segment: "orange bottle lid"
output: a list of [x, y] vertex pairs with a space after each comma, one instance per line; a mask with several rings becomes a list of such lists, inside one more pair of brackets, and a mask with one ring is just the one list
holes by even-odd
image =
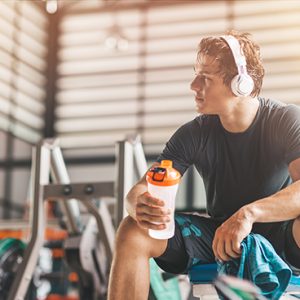
[[162, 186], [171, 186], [179, 183], [181, 176], [181, 175], [177, 170], [172, 167], [172, 161], [170, 160], [162, 160], [159, 166], [154, 167], [150, 169], [147, 173], [146, 179], [148, 183], [155, 185]]

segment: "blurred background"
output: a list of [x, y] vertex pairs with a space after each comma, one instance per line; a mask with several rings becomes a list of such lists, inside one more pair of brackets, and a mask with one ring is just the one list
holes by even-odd
[[[149, 164], [156, 158], [173, 132], [182, 124], [196, 117], [193, 96], [188, 86], [194, 75], [193, 67], [198, 43], [204, 35], [222, 35], [228, 28], [251, 32], [260, 45], [266, 72], [262, 95], [288, 103], [300, 104], [300, 1], [294, 0], [213, 1], [113, 0], [41, 0], [31, 1], [0, 0], [0, 220], [24, 216], [29, 183], [32, 147], [43, 137], [59, 137], [72, 181], [90, 181], [113, 180], [115, 176], [115, 143], [130, 134], [140, 134]], [[205, 201], [201, 179], [192, 168], [186, 174], [178, 196], [177, 208], [181, 210], [204, 209]]]

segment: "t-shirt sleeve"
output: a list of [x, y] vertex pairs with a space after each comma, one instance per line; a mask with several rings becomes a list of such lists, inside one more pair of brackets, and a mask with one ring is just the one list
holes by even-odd
[[173, 135], [167, 143], [163, 151], [156, 160], [159, 162], [162, 160], [172, 160], [174, 169], [176, 169], [183, 175], [189, 166], [194, 163], [194, 158], [196, 150], [196, 146], [197, 142], [196, 139], [197, 135], [193, 134], [195, 124], [191, 122], [180, 127]]
[[300, 157], [300, 108], [295, 105], [288, 105], [287, 107], [281, 123], [281, 130], [283, 144], [285, 151], [285, 160], [287, 164]]

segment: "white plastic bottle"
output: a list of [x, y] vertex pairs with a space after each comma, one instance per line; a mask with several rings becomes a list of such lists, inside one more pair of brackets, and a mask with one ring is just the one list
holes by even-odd
[[148, 192], [154, 197], [164, 201], [165, 203], [164, 208], [171, 210], [170, 218], [171, 218], [170, 222], [166, 223], [167, 227], [163, 230], [155, 230], [149, 229], [149, 234], [152, 238], [161, 239], [167, 239], [171, 238], [174, 234], [175, 230], [174, 213], [175, 209], [175, 200], [179, 182], [181, 175], [176, 169], [172, 168], [172, 161], [168, 160], [162, 160], [160, 166], [156, 167], [150, 169], [147, 174]]

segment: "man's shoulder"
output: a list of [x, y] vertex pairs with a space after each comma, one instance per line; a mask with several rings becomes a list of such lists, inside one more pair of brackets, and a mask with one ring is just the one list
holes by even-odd
[[293, 104], [289, 104], [273, 99], [260, 98], [260, 100], [262, 108], [262, 113], [265, 114], [270, 113], [274, 116], [278, 115], [278, 117], [286, 117], [290, 116], [292, 117], [293, 115], [299, 117], [300, 113], [300, 109], [299, 106]]
[[267, 110], [281, 110], [283, 109], [288, 105], [285, 103], [275, 99], [265, 98], [259, 98], [259, 100], [261, 104], [262, 108], [263, 108]]

